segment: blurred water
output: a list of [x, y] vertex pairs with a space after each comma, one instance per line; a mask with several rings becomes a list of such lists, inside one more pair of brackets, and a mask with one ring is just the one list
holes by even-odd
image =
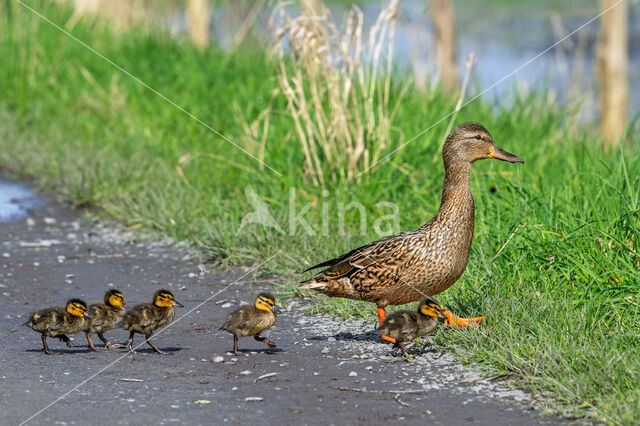
[[43, 204], [43, 203], [31, 189], [24, 185], [17, 183], [4, 182], [0, 180], [0, 222], [7, 222], [21, 218], [27, 215], [28, 209], [35, 208]]
[[[458, 61], [461, 80], [464, 74], [464, 64], [469, 53], [474, 53], [476, 59], [469, 96], [480, 92], [496, 83], [599, 13], [598, 0], [578, 0], [563, 2], [522, 0], [509, 2], [497, 0], [455, 0], [458, 39]], [[553, 49], [533, 61], [486, 93], [484, 98], [495, 99], [497, 104], [509, 104], [504, 92], [513, 93], [514, 87], [520, 94], [535, 89], [549, 89], [560, 106], [570, 100], [581, 103], [581, 118], [592, 119], [597, 115], [596, 94], [596, 83], [594, 75], [595, 45], [599, 22], [595, 20]], [[417, 79], [432, 83], [437, 74], [432, 30], [426, 0], [401, 0], [394, 46], [394, 59], [401, 70], [410, 71]], [[215, 2], [211, 12], [211, 35], [216, 43], [229, 47], [250, 8], [249, 4], [230, 2]], [[629, 4], [630, 116], [640, 108], [640, 1]], [[387, 5], [387, 0], [365, 0], [359, 7], [364, 11], [365, 31], [372, 26], [381, 9]], [[274, 40], [266, 26], [273, 13], [273, 5], [261, 12], [252, 29], [260, 39]], [[167, 21], [174, 32], [183, 32], [186, 24], [184, 10], [179, 10]], [[327, 3], [334, 17], [340, 20], [349, 5]]]

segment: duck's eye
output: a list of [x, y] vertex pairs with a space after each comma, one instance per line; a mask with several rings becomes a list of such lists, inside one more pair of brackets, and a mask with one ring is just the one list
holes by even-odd
[[478, 140], [482, 140], [483, 138], [483, 136], [479, 134], [475, 136], [475, 139]]

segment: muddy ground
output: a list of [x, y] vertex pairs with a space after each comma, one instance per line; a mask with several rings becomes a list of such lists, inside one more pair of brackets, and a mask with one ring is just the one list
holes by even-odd
[[[324, 315], [305, 315], [304, 302], [291, 301], [273, 329], [264, 334], [279, 345], [271, 351], [252, 339], [240, 340], [244, 355], [236, 358], [228, 352], [232, 344], [231, 336], [217, 330], [228, 312], [262, 288], [245, 269], [229, 274], [201, 264], [197, 254], [163, 241], [130, 242], [134, 236], [120, 227], [84, 220], [82, 212], [64, 207], [43, 196], [38, 203], [21, 193], [11, 201], [14, 215], [0, 218], [0, 355], [3, 369], [0, 373], [0, 424], [18, 424], [28, 420], [30, 424], [171, 424], [271, 423], [298, 424], [377, 424], [394, 420], [409, 424], [524, 424], [561, 423], [558, 418], [540, 417], [529, 394], [485, 379], [480, 373], [454, 363], [452, 357], [427, 349], [408, 363], [389, 356], [390, 347], [372, 334], [372, 322], [343, 321]], [[153, 338], [157, 346], [171, 353], [159, 356], [143, 344], [134, 355], [121, 350], [89, 352], [83, 335], [74, 335], [74, 347], [67, 349], [56, 339], [49, 339], [56, 356], [43, 354], [39, 335], [22, 325], [30, 312], [46, 306], [61, 305], [70, 297], [81, 297], [91, 303], [100, 300], [105, 290], [115, 287], [123, 291], [130, 305], [148, 301], [155, 290], [166, 286], [186, 308], [177, 311], [176, 322]], [[114, 342], [125, 342], [128, 333], [115, 329], [105, 335]], [[144, 343], [139, 335], [135, 344]]]

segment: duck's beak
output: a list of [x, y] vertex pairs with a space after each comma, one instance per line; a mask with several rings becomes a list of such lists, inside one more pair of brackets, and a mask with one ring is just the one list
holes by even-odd
[[272, 312], [276, 314], [278, 314], [282, 313], [282, 311], [280, 307], [276, 305], [274, 305], [273, 309], [272, 307]]
[[179, 307], [182, 308], [185, 306], [178, 302], [179, 301], [174, 300], [173, 302], [173, 306], [175, 307]]
[[93, 319], [96, 317], [88, 312], [85, 312], [84, 315], [84, 317], [89, 319]]
[[438, 317], [445, 319], [446, 319], [448, 318], [444, 315], [443, 310], [440, 310], [438, 314]]
[[498, 160], [507, 161], [513, 163], [524, 163], [524, 160], [521, 158], [504, 150], [496, 145], [493, 146], [489, 155], [489, 158], [498, 159]]
[[129, 306], [125, 303], [123, 301], [122, 307], [125, 308], [129, 308]]

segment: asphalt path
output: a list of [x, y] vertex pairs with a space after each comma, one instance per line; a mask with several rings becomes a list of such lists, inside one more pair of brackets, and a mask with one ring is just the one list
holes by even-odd
[[[26, 186], [2, 202], [12, 185], [0, 185], [0, 361], [0, 424], [124, 424], [234, 424], [257, 423], [308, 424], [375, 424], [397, 421], [409, 424], [555, 424], [563, 421], [552, 417], [541, 417], [532, 395], [492, 381], [475, 370], [459, 365], [449, 356], [424, 347], [409, 363], [390, 356], [390, 348], [372, 333], [375, 317], [372, 307], [372, 321], [345, 321], [326, 315], [306, 315], [304, 301], [289, 300], [275, 327], [264, 334], [279, 345], [273, 350], [252, 339], [240, 339], [241, 357], [230, 354], [232, 336], [218, 330], [228, 312], [267, 287], [250, 267], [224, 273], [202, 263], [197, 253], [166, 241], [143, 238], [119, 226], [85, 220], [82, 212], [55, 203], [51, 197], [31, 194]], [[108, 288], [122, 289], [129, 305], [149, 301], [155, 289], [170, 288], [185, 308], [176, 311], [176, 321], [153, 338], [156, 345], [170, 354], [154, 354], [140, 336], [136, 336], [137, 354], [130, 354], [123, 350], [89, 352], [83, 334], [73, 336], [73, 347], [66, 348], [56, 339], [49, 339], [50, 348], [58, 355], [44, 355], [39, 335], [23, 325], [29, 313], [46, 306], [63, 305], [70, 297], [80, 297], [91, 303], [100, 300]], [[128, 334], [119, 328], [105, 334], [113, 343], [125, 342]]]

